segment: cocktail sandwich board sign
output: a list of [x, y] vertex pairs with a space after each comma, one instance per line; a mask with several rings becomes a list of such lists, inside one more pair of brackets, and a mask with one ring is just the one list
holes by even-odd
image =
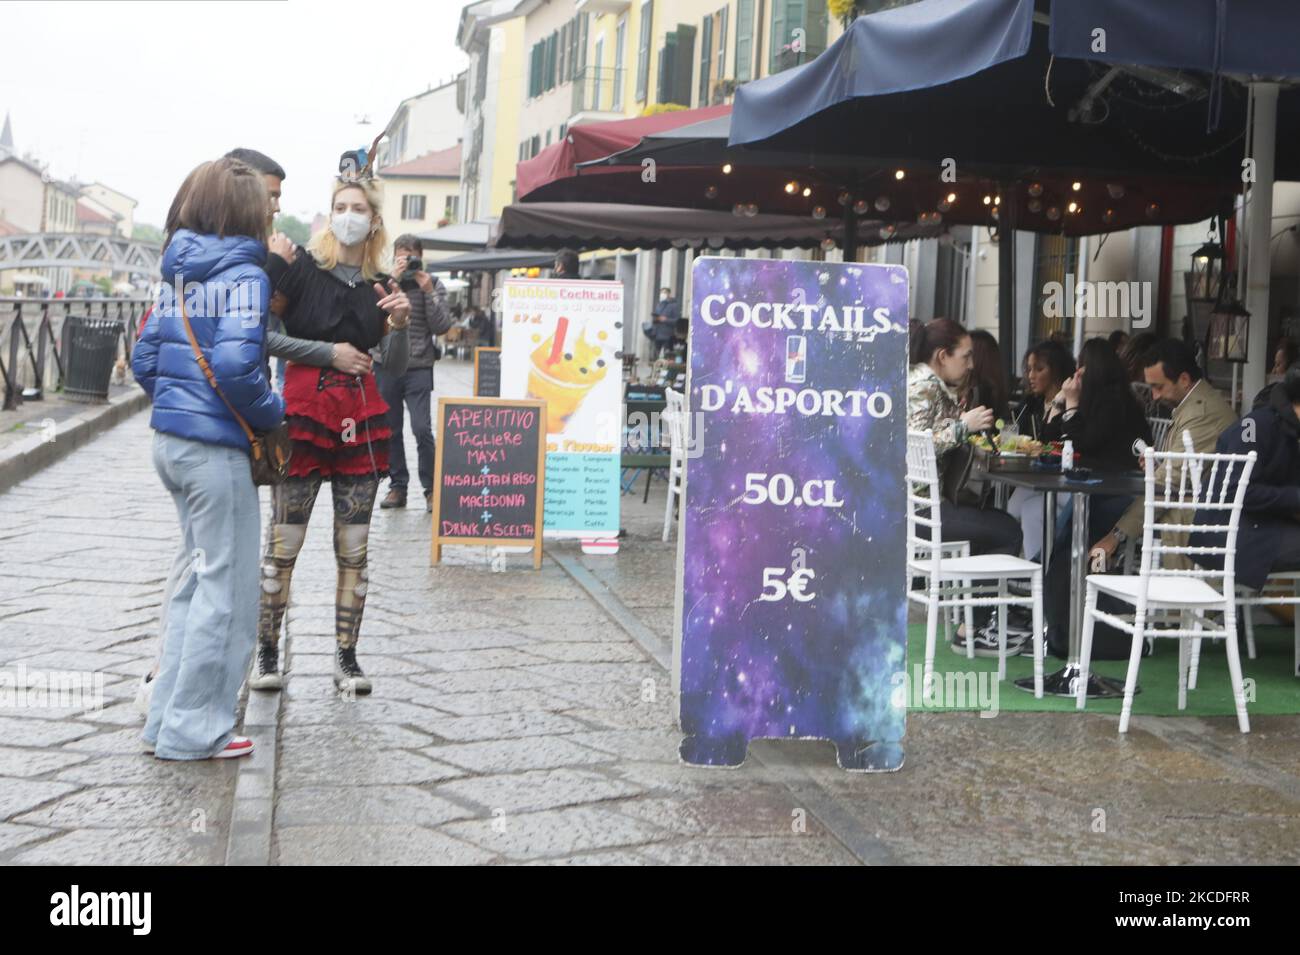
[[862, 771], [899, 769], [907, 703], [896, 679], [906, 671], [906, 392], [908, 300], [907, 272], [898, 266], [700, 257], [694, 261], [689, 406], [695, 429], [687, 469], [681, 552], [683, 573], [679, 698], [683, 761], [703, 765], [740, 765], [752, 738], [814, 738], [834, 742], [842, 768]]
[[500, 547], [527, 544], [533, 548], [534, 568], [539, 570], [541, 561], [544, 479], [546, 402], [492, 398], [440, 398], [437, 413], [437, 441], [434, 480], [432, 562], [439, 563], [444, 544]]

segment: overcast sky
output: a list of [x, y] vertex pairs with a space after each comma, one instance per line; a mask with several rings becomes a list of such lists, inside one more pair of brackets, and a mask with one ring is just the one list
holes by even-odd
[[[18, 154], [32, 151], [56, 177], [102, 182], [139, 200], [135, 220], [160, 226], [177, 187], [191, 168], [238, 145], [261, 149], [286, 168], [282, 211], [305, 218], [324, 209], [340, 152], [370, 143], [402, 99], [453, 78], [468, 62], [454, 42], [462, 0], [364, 0], [75, 0], [71, 2], [0, 2], [3, 65], [0, 69], [0, 123], [8, 112]], [[373, 125], [356, 123], [364, 115]]]

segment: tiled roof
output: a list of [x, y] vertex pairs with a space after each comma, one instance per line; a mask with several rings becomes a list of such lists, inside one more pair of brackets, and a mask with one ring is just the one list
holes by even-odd
[[404, 177], [423, 177], [460, 178], [461, 147], [458, 143], [456, 146], [428, 153], [405, 162], [385, 167], [379, 170], [379, 177], [399, 176]]

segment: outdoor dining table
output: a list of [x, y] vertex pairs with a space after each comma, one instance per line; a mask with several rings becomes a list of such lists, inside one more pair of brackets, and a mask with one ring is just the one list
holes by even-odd
[[[1025, 459], [991, 457], [971, 475], [995, 483], [1042, 493], [1044, 497], [1043, 539], [1041, 557], [1044, 574], [1049, 564], [1056, 524], [1055, 516], [1057, 495], [1070, 494], [1073, 501], [1071, 544], [1070, 630], [1068, 659], [1064, 667], [1044, 677], [1044, 693], [1062, 696], [1076, 696], [1082, 631], [1082, 607], [1089, 552], [1088, 527], [1090, 497], [1096, 494], [1139, 497], [1144, 493], [1143, 475], [1137, 471], [1091, 470], [1087, 480], [1080, 480], [1065, 476], [1058, 471], [1029, 470]], [[1124, 695], [1122, 682], [1099, 676], [1094, 672], [1089, 675], [1088, 698], [1108, 698]], [[1033, 693], [1033, 678], [1015, 680], [1017, 687]]]

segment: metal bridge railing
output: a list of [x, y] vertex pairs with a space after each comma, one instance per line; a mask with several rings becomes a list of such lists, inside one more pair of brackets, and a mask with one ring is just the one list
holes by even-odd
[[129, 369], [131, 350], [135, 342], [141, 320], [153, 303], [152, 298], [58, 299], [40, 299], [0, 297], [0, 383], [3, 387], [3, 410], [14, 410], [25, 400], [41, 400], [47, 392], [63, 389], [66, 371], [66, 320], [71, 316], [117, 321], [121, 325], [123, 334], [119, 336], [117, 356]]

